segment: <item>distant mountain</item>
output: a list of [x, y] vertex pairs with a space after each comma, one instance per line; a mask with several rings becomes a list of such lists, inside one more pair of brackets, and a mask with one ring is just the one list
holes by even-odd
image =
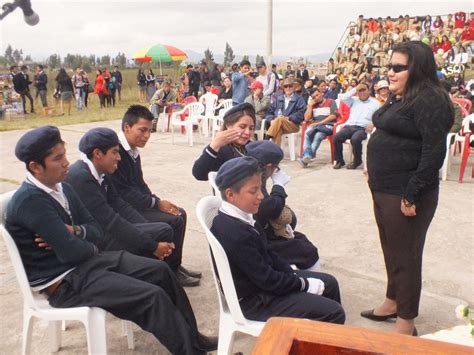
[[[332, 53], [317, 53], [309, 56], [301, 57], [305, 60], [312, 63], [318, 63], [327, 62], [331, 54]], [[200, 53], [193, 50], [186, 49], [184, 50], [188, 56], [187, 62], [193, 63], [197, 63], [201, 61], [204, 57], [204, 51]], [[286, 56], [282, 55], [278, 55], [273, 57], [273, 61], [279, 63], [287, 60], [294, 57], [290, 55]], [[223, 63], [224, 59], [224, 55], [220, 53], [213, 53], [214, 59], [216, 63]], [[234, 62], [238, 62], [242, 59], [243, 55], [236, 54]], [[250, 61], [253, 63], [256, 55], [249, 54]]]

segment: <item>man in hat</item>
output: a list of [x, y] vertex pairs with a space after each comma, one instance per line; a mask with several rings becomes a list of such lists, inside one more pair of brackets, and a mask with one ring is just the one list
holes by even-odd
[[217, 216], [214, 219], [211, 230], [227, 254], [240, 306], [245, 317], [252, 320], [265, 321], [273, 316], [294, 317], [344, 324], [345, 314], [340, 302], [340, 296], [338, 284], [335, 278], [328, 274], [291, 269], [291, 265], [269, 249], [265, 241], [265, 231], [252, 217], [258, 212], [260, 203], [264, 197], [261, 190], [262, 176], [258, 161], [251, 157], [246, 156], [232, 159], [223, 164], [217, 173], [216, 182], [223, 200]]
[[[350, 107], [350, 116], [341, 130], [334, 135], [334, 169], [339, 169], [345, 165], [343, 157], [343, 143], [348, 139], [350, 139], [353, 151], [353, 161], [345, 168], [350, 169], [355, 169], [362, 164], [362, 141], [367, 138], [367, 133], [371, 132], [373, 127], [372, 122], [372, 116], [374, 112], [380, 108], [380, 103], [374, 98], [370, 96], [369, 85], [365, 82], [359, 84], [354, 88], [346, 92], [342, 99], [344, 103]], [[353, 96], [357, 93], [357, 97]]]
[[157, 121], [160, 113], [164, 112], [165, 108], [170, 105], [176, 102], [176, 92], [172, 88], [172, 82], [166, 79], [163, 83], [163, 87], [155, 92], [150, 100], [151, 110], [155, 118], [154, 119], [152, 128], [152, 132], [156, 132]]
[[233, 106], [244, 102], [249, 93], [248, 88], [250, 84], [251, 72], [251, 66], [249, 61], [244, 59], [240, 64], [240, 71], [232, 73], [232, 90], [233, 96], [232, 94]]
[[28, 173], [26, 179], [13, 196], [7, 208], [5, 227], [16, 242], [32, 290], [46, 294], [51, 306], [61, 308], [86, 306], [102, 308], [119, 318], [132, 321], [155, 336], [171, 353], [188, 354], [202, 353], [217, 348], [216, 339], [203, 336], [198, 332], [194, 314], [184, 291], [179, 285], [167, 264], [161, 261], [137, 256], [124, 252], [98, 252], [97, 244], [103, 240], [103, 231], [81, 202], [70, 185], [62, 182], [68, 171], [68, 162], [64, 143], [57, 128], [52, 126], [45, 126], [26, 132], [16, 144], [15, 155], [25, 163]]
[[[160, 198], [150, 190], [143, 177], [140, 154], [138, 148], [143, 148], [150, 137], [154, 116], [146, 107], [139, 105], [131, 105], [122, 118], [122, 130], [118, 135], [120, 144], [119, 148], [120, 158], [117, 171], [111, 175], [112, 181], [122, 198], [131, 205], [149, 222], [163, 222], [169, 224], [173, 229], [173, 241], [176, 247], [174, 252], [180, 261], [182, 257], [181, 252], [183, 248], [187, 221], [186, 211], [169, 201]], [[179, 264], [178, 268], [174, 270], [181, 285], [189, 287], [199, 285], [201, 273], [188, 270]]]
[[255, 110], [256, 116], [256, 123], [255, 130], [257, 131], [261, 129], [261, 125], [265, 118], [266, 113], [270, 105], [270, 100], [269, 96], [265, 96], [263, 90], [264, 92], [264, 86], [261, 81], [255, 80], [257, 81], [252, 82], [249, 88], [251, 92], [246, 98], [244, 102], [251, 104]]
[[332, 135], [333, 131], [333, 126], [338, 116], [337, 106], [334, 100], [329, 98], [325, 98], [323, 94], [318, 90], [314, 90], [311, 95], [311, 97], [306, 110], [304, 118], [307, 123], [307, 129], [305, 133], [303, 157], [299, 162], [305, 168], [310, 164], [312, 159], [316, 157], [316, 153], [321, 143], [328, 135]]
[[120, 197], [110, 179], [110, 174], [114, 173], [117, 168], [117, 164], [120, 159], [119, 148], [119, 140], [117, 134], [111, 129], [103, 127], [90, 129], [79, 141], [79, 149], [81, 153], [81, 159], [75, 162], [70, 168], [65, 180], [72, 186], [87, 209], [99, 223], [105, 233], [104, 241], [98, 245], [101, 250], [125, 250], [133, 254], [165, 260], [174, 271], [181, 263], [174, 255], [182, 255], [182, 250], [172, 256], [175, 245], [173, 241], [173, 230], [167, 223], [150, 223], [144, 218], [130, 205]]
[[255, 79], [263, 84], [263, 96], [270, 98], [274, 93], [276, 88], [276, 78], [275, 74], [271, 71], [268, 71], [265, 62], [261, 61], [256, 65], [259, 76]]
[[284, 79], [282, 86], [284, 93], [281, 95], [277, 96], [276, 100], [270, 107], [265, 118], [268, 127], [267, 136], [273, 140], [276, 144], [280, 145], [282, 136], [283, 134], [299, 132], [299, 126], [304, 118], [304, 113], [306, 109], [306, 104], [301, 96], [294, 92], [294, 83], [293, 79]]

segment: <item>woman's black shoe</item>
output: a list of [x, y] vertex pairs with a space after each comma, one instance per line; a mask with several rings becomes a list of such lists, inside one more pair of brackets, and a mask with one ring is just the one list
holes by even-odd
[[206, 351], [204, 352], [209, 352], [217, 350], [218, 344], [218, 337], [212, 336], [206, 336], [200, 333], [198, 335], [198, 344], [199, 350]]
[[360, 315], [365, 318], [375, 321], [385, 321], [391, 318], [395, 318], [397, 317], [397, 313], [395, 313], [387, 315], [376, 315], [374, 314], [374, 310], [372, 309], [373, 310], [362, 311]]

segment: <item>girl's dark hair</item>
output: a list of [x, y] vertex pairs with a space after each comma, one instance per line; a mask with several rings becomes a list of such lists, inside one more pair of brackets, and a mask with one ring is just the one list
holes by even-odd
[[69, 80], [71, 79], [64, 68], [60, 68], [59, 72], [56, 78], [56, 81], [62, 81]]
[[406, 84], [405, 92], [402, 98], [402, 105], [400, 108], [401, 112], [409, 109], [414, 105], [415, 101], [420, 99], [420, 94], [427, 90], [429, 90], [442, 100], [450, 107], [451, 115], [454, 116], [454, 110], [450, 98], [441, 86], [440, 82], [437, 76], [437, 68], [431, 48], [427, 45], [420, 41], [411, 41], [398, 44], [393, 48], [393, 53], [400, 53], [406, 55], [408, 60], [408, 69], [409, 75]]
[[256, 122], [256, 115], [254, 110], [248, 109], [243, 109], [245, 110], [238, 111], [224, 117], [224, 123], [222, 129], [226, 130], [228, 125], [232, 125], [239, 121], [240, 118], [246, 115], [250, 116], [252, 119], [255, 126]]

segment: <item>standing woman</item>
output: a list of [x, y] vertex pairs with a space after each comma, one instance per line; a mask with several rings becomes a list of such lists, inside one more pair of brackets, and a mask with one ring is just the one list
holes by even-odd
[[251, 104], [247, 103], [243, 103], [233, 107], [226, 112], [223, 118], [223, 124], [220, 131], [216, 135], [209, 145], [205, 148], [200, 157], [195, 161], [192, 171], [193, 175], [197, 180], [204, 181], [208, 180], [208, 173], [212, 171], [217, 171], [224, 162], [233, 158], [246, 155], [245, 145], [249, 142], [255, 132], [256, 118], [255, 110]]
[[146, 77], [146, 92], [147, 102], [149, 102], [153, 96], [156, 90], [156, 77], [153, 72], [151, 68], [149, 68]]
[[137, 83], [139, 90], [139, 102], [143, 103], [144, 102], [145, 102], [146, 89], [147, 85], [146, 77], [142, 68], [139, 68], [137, 74]]
[[65, 68], [61, 68], [56, 78], [57, 84], [57, 88], [60, 94], [60, 101], [61, 115], [64, 115], [64, 104], [67, 104], [68, 108], [68, 115], [71, 115], [72, 100], [74, 96], [73, 92], [74, 90], [71, 78], [66, 72]]
[[382, 321], [396, 317], [395, 331], [399, 333], [417, 335], [414, 320], [418, 315], [422, 281], [422, 260], [425, 237], [438, 203], [439, 183], [438, 173], [443, 163], [446, 151], [446, 137], [454, 119], [454, 111], [449, 97], [441, 86], [436, 74], [436, 65], [430, 47], [419, 41], [401, 43], [394, 47], [388, 71], [391, 95], [384, 106], [374, 113], [373, 124], [377, 128], [368, 143], [368, 167], [369, 183], [374, 203], [374, 213], [377, 224], [386, 267], [388, 283], [384, 302], [373, 310], [361, 312], [361, 316], [377, 321]]
[[105, 108], [105, 103], [106, 97], [108, 94], [107, 86], [106, 81], [100, 69], [96, 69], [96, 79], [94, 88], [94, 92], [98, 95], [100, 104], [100, 109]]

